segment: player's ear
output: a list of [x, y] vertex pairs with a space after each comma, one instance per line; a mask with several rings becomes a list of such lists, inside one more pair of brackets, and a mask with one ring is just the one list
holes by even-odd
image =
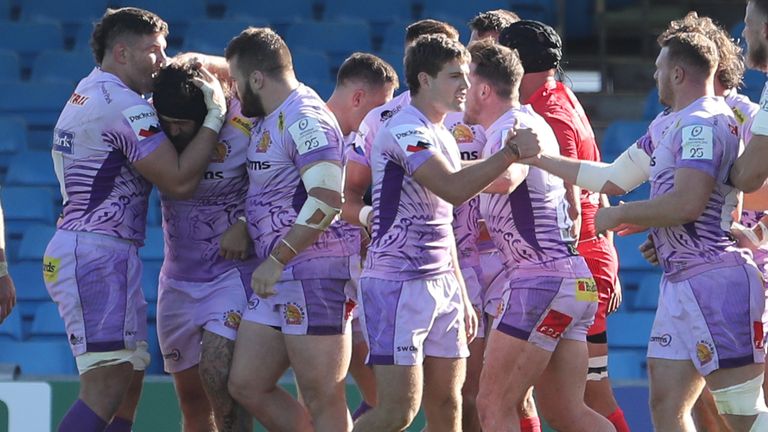
[[126, 64], [128, 57], [128, 48], [126, 44], [122, 42], [117, 42], [112, 48], [110, 53], [112, 56], [114, 61], [119, 64]]
[[248, 80], [252, 87], [257, 90], [262, 88], [264, 84], [264, 72], [257, 70], [251, 72]]
[[429, 87], [431, 82], [431, 78], [428, 73], [424, 72], [419, 72], [417, 76], [420, 86], [421, 87]]
[[352, 97], [352, 101], [353, 107], [357, 107], [361, 106], [365, 97], [365, 90], [360, 88], [358, 88], [353, 92]]

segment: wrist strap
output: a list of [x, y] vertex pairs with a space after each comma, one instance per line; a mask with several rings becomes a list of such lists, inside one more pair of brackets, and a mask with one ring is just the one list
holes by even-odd
[[756, 226], [756, 228], [759, 232], [760, 233], [756, 233], [758, 237], [758, 246], [763, 246], [767, 244], [768, 244], [768, 226], [767, 226], [761, 221], [759, 221]]
[[286, 264], [282, 262], [273, 255], [271, 254], [269, 254], [269, 258], [270, 258], [282, 266], [285, 267]]
[[369, 227], [369, 221], [368, 223], [369, 216], [372, 211], [372, 206], [370, 206], [366, 205], [361, 208], [358, 215], [359, 221], [361, 225], [367, 228]]
[[225, 117], [219, 109], [210, 109], [207, 114], [203, 122], [202, 126], [208, 128], [212, 130], [218, 134], [220, 131], [225, 121]]
[[8, 269], [8, 263], [5, 261], [0, 261], [0, 277], [4, 277], [8, 275], [9, 274]]

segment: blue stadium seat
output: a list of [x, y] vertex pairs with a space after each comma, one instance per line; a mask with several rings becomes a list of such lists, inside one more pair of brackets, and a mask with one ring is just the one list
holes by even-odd
[[294, 24], [286, 31], [285, 40], [290, 49], [303, 48], [327, 52], [336, 55], [348, 55], [355, 51], [370, 52], [372, 49], [370, 27], [365, 21], [315, 22], [306, 21]]
[[56, 229], [53, 225], [35, 225], [27, 228], [23, 235], [18, 253], [18, 261], [31, 261], [41, 265], [46, 247], [55, 233]]
[[40, 304], [50, 302], [51, 300], [44, 283], [42, 272], [41, 262], [36, 262], [31, 261], [14, 263], [10, 267], [11, 272], [17, 292], [17, 306], [23, 318], [32, 318]]
[[[510, 5], [509, 1], [501, 0], [475, 0], [471, 1], [459, 0], [421, 0], [423, 7], [421, 13], [421, 18], [433, 18], [443, 15], [455, 16], [463, 22], [462, 27], [467, 27], [467, 22], [481, 12], [496, 9], [510, 9]], [[463, 39], [462, 42], [467, 42]]]
[[748, 69], [745, 73], [743, 79], [743, 85], [739, 92], [749, 97], [754, 102], [759, 102], [766, 80], [766, 75], [762, 72], [751, 69]]
[[36, 82], [53, 81], [64, 82], [75, 87], [78, 82], [89, 74], [94, 67], [94, 60], [91, 52], [84, 50], [71, 51], [55, 50], [45, 50], [35, 60], [32, 70], [31, 80]]
[[162, 353], [159, 346], [156, 324], [153, 322], [148, 323], [148, 350], [151, 356], [151, 362], [146, 371], [147, 374], [161, 375], [164, 374]]
[[19, 341], [23, 339], [22, 322], [22, 315], [17, 308], [12, 311], [0, 325], [0, 342], [3, 346], [10, 341]]
[[656, 310], [658, 302], [661, 278], [662, 274], [660, 270], [655, 271], [650, 271], [641, 279], [638, 290], [634, 298], [633, 309], [638, 310]]
[[3, 347], [0, 351], [0, 363], [14, 363], [20, 365], [23, 375], [77, 375], [77, 367], [68, 342], [63, 340], [55, 341], [36, 341], [14, 342], [4, 342]]
[[11, 0], [0, 0], [0, 20], [5, 21], [9, 20], [11, 17]]
[[0, 87], [0, 92], [4, 97], [0, 98], [0, 115], [18, 115], [23, 117], [30, 127], [51, 127], [55, 124], [62, 109], [71, 96], [75, 86], [69, 83], [53, 82], [35, 83], [29, 82], [13, 83], [1, 82]]
[[20, 59], [17, 53], [8, 49], [0, 49], [0, 81], [19, 81], [21, 77], [21, 68]]
[[612, 380], [647, 380], [647, 368], [646, 351], [643, 349], [636, 349], [634, 350], [612, 350], [609, 354], [608, 370], [609, 376]]
[[313, 50], [299, 48], [291, 50], [293, 60], [293, 64], [298, 80], [304, 82], [316, 82], [319, 80], [328, 80], [335, 77], [331, 77], [331, 67], [329, 57], [323, 53]]
[[[468, 44], [471, 36], [471, 31], [467, 24], [467, 23], [471, 17], [466, 18], [462, 15], [448, 13], [437, 8], [434, 13], [430, 13], [429, 15], [425, 15], [424, 18], [429, 18], [439, 20], [447, 23], [453, 26], [458, 31], [460, 43]], [[475, 3], [469, 2], [467, 4], [473, 4]]]
[[614, 243], [619, 256], [620, 268], [624, 269], [639, 270], [646, 270], [655, 268], [643, 258], [638, 248], [647, 238], [646, 233], [639, 233], [626, 236], [614, 236]]
[[29, 336], [29, 340], [66, 340], [67, 336], [66, 328], [63, 320], [59, 314], [58, 306], [52, 302], [48, 302], [39, 305], [35, 313]]
[[40, 151], [27, 151], [16, 154], [11, 160], [6, 178], [6, 184], [10, 185], [27, 186], [46, 186], [54, 188], [59, 188], [58, 181], [54, 173], [53, 164], [50, 152]]
[[311, 88], [319, 95], [321, 99], [326, 100], [330, 97], [333, 92], [335, 88], [335, 81], [328, 79], [318, 79], [303, 80], [304, 84]]
[[28, 146], [28, 140], [27, 125], [24, 119], [18, 116], [0, 116], [0, 130], [3, 132], [0, 135], [0, 167], [4, 172], [7, 168], [10, 161], [10, 157], [16, 153], [24, 151]]
[[0, 26], [0, 48], [10, 49], [16, 51], [21, 57], [23, 67], [30, 67], [35, 55], [39, 52], [46, 49], [64, 49], [64, 40], [61, 26], [57, 23], [45, 22], [3, 22]]
[[0, 189], [0, 195], [2, 198], [3, 210], [6, 221], [12, 221], [16, 226], [24, 229], [29, 226], [38, 223], [55, 225], [56, 214], [53, 207], [53, 197], [49, 188], [41, 187], [9, 186], [4, 188]]
[[394, 21], [389, 24], [384, 32], [380, 52], [399, 53], [401, 60], [404, 55], [405, 49], [405, 35], [407, 26], [412, 22], [406, 21]]
[[141, 280], [142, 291], [143, 290], [145, 298], [148, 304], [156, 303], [158, 295], [158, 285], [160, 270], [162, 265], [162, 261], [144, 261]]
[[[79, 51], [86, 51], [90, 52], [90, 38], [93, 31], [93, 25], [83, 24], [79, 28], [75, 34], [74, 39], [74, 50]], [[92, 65], [95, 61], [92, 56], [91, 61]]]
[[164, 256], [164, 249], [163, 232], [161, 227], [153, 226], [147, 227], [145, 245], [139, 249], [139, 256], [144, 260], [162, 261]]
[[732, 38], [736, 40], [743, 39], [742, 35], [745, 25], [744, 21], [743, 20], [738, 22], [730, 29], [730, 34]]
[[610, 347], [628, 348], [642, 348], [647, 347], [655, 314], [652, 312], [618, 312], [608, 316], [607, 320], [610, 331], [609, 344]]
[[649, 93], [645, 100], [645, 104], [643, 114], [643, 119], [645, 120], [652, 121], [660, 113], [666, 108], [659, 100], [659, 95], [658, 90], [655, 86]]
[[205, 53], [222, 56], [230, 40], [236, 36], [243, 30], [249, 26], [260, 27], [268, 27], [269, 23], [265, 20], [249, 19], [227, 19], [223, 20], [197, 20], [189, 22], [187, 27], [182, 46], [182, 51], [192, 51]]
[[[393, 67], [397, 73], [400, 84], [399, 91], [408, 87], [405, 82], [404, 67], [403, 61], [404, 59], [404, 53], [401, 51], [398, 52], [394, 51], [384, 52], [378, 53], [379, 56]], [[397, 89], [395, 93], [399, 92]]]
[[147, 222], [149, 226], [161, 226], [162, 222], [162, 214], [160, 201], [159, 194], [156, 188], [153, 188], [151, 193], [150, 193], [148, 205], [148, 215]]
[[153, 0], [120, 0], [118, 2], [121, 7], [127, 6], [136, 7], [148, 10], [156, 14], [169, 24], [169, 32], [171, 36], [183, 30], [189, 20], [204, 19], [207, 15], [207, 8], [205, 0], [165, 0], [161, 1]]
[[21, 18], [25, 21], [48, 21], [61, 22], [67, 24], [74, 24], [89, 23], [95, 21], [103, 15], [107, 6], [107, 0], [95, 0], [68, 2], [57, 0], [37, 0], [21, 2]]
[[374, 23], [384, 23], [393, 20], [397, 20], [412, 21], [415, 17], [413, 3], [411, 0], [389, 0], [384, 8], [375, 3], [367, 2], [356, 0], [327, 0], [325, 4], [323, 15], [324, 20], [364, 19]]
[[[572, 0], [567, 2], [565, 13], [566, 20], [565, 27], [565, 33], [569, 39], [582, 39], [596, 34], [595, 18], [596, 18], [594, 1], [590, 0]], [[515, 7], [515, 0], [511, 9], [527, 19], [538, 19], [536, 18], [530, 18], [529, 15], [537, 15], [526, 7]], [[546, 7], [545, 2], [537, 1], [541, 5], [538, 12], [546, 12], [541, 10]], [[546, 18], [537, 20], [541, 21], [548, 22]]]
[[611, 123], [605, 132], [602, 143], [600, 147], [601, 152], [604, 156], [604, 160], [612, 161], [626, 149], [647, 132], [649, 121], [631, 121], [619, 120]]
[[[556, 16], [555, 12], [557, 9], [556, 0], [511, 0], [510, 10], [518, 14], [523, 19], [540, 21], [552, 26], [556, 26]], [[567, 8], [566, 16], [570, 18], [573, 10]], [[573, 17], [583, 18], [585, 17], [574, 14]], [[570, 0], [568, 4], [574, 3], [574, 0]], [[593, 14], [590, 8], [591, 15]]]
[[267, 0], [231, 0], [226, 3], [226, 9], [225, 16], [230, 18], [247, 19], [253, 18], [260, 19], [264, 19], [271, 23], [280, 24], [289, 24], [297, 21], [314, 19], [314, 0], [283, 0], [274, 2]]

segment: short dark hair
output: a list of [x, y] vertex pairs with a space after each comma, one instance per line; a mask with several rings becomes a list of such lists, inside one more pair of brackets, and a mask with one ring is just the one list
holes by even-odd
[[338, 71], [336, 83], [337, 86], [344, 84], [348, 80], [361, 80], [368, 86], [376, 88], [380, 88], [388, 84], [393, 84], [394, 88], [399, 87], [399, 82], [397, 74], [391, 65], [377, 56], [367, 53], [355, 52], [343, 62]]
[[479, 13], [468, 24], [470, 29], [480, 34], [491, 32], [499, 32], [513, 23], [520, 20], [519, 16], [513, 12], [502, 9], [498, 9]]
[[475, 66], [474, 73], [489, 83], [498, 97], [506, 99], [518, 94], [519, 84], [523, 74], [523, 68], [519, 57], [516, 51], [500, 45], [489, 39], [483, 39], [471, 44], [468, 48], [472, 61]]
[[688, 32], [669, 35], [664, 38], [659, 38], [659, 45], [663, 48], [668, 48], [668, 55], [671, 62], [679, 62], [705, 75], [709, 75], [715, 71], [719, 62], [719, 58], [717, 48], [714, 43], [701, 33]]
[[740, 86], [745, 67], [740, 46], [735, 43], [726, 30], [719, 26], [710, 17], [699, 17], [696, 12], [689, 12], [684, 18], [670, 22], [669, 27], [659, 38], [664, 39], [676, 33], [682, 33], [693, 32], [702, 34], [715, 43], [718, 50], [719, 64], [716, 76], [720, 83], [727, 89], [736, 88]]
[[158, 114], [168, 117], [177, 119], [192, 120], [201, 125], [207, 114], [207, 109], [202, 91], [194, 83], [194, 78], [202, 78], [200, 71], [188, 63], [173, 62], [159, 70], [154, 82], [153, 104]]
[[116, 9], [107, 9], [104, 15], [95, 25], [90, 40], [90, 44], [96, 63], [101, 64], [108, 49], [112, 47], [119, 38], [126, 35], [135, 36], [153, 35], [160, 32], [164, 36], [168, 36], [168, 25], [157, 15], [147, 10], [130, 7]]
[[444, 22], [432, 19], [423, 19], [409, 25], [406, 29], [406, 33], [405, 40], [406, 44], [410, 44], [420, 37], [425, 35], [438, 34], [442, 34], [451, 39], [458, 40], [459, 38], [459, 33], [456, 28], [449, 24]]
[[272, 77], [278, 76], [282, 72], [293, 69], [292, 56], [284, 40], [270, 28], [262, 27], [248, 27], [229, 42], [224, 55], [228, 61], [237, 56], [239, 68], [248, 73], [258, 70]]
[[419, 37], [412, 45], [407, 48], [405, 59], [405, 71], [406, 81], [412, 95], [416, 95], [420, 89], [420, 85], [418, 77], [419, 73], [424, 72], [430, 76], [435, 77], [446, 64], [453, 60], [459, 59], [469, 63], [470, 59], [470, 55], [466, 49], [461, 43], [442, 34], [433, 34]]

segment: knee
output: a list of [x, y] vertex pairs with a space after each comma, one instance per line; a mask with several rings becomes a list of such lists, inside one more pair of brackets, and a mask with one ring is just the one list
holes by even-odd
[[388, 404], [381, 404], [374, 409], [382, 411], [389, 423], [387, 429], [388, 430], [405, 430], [414, 420], [418, 412], [418, 404], [410, 404], [402, 400], [400, 403]]
[[343, 382], [330, 385], [326, 384], [308, 385], [301, 387], [301, 393], [308, 410], [315, 415], [325, 411], [331, 405], [337, 403], [344, 404], [344, 399]]
[[227, 390], [232, 398], [236, 401], [242, 404], [248, 397], [250, 388], [245, 382], [230, 374], [229, 378], [227, 381]]

